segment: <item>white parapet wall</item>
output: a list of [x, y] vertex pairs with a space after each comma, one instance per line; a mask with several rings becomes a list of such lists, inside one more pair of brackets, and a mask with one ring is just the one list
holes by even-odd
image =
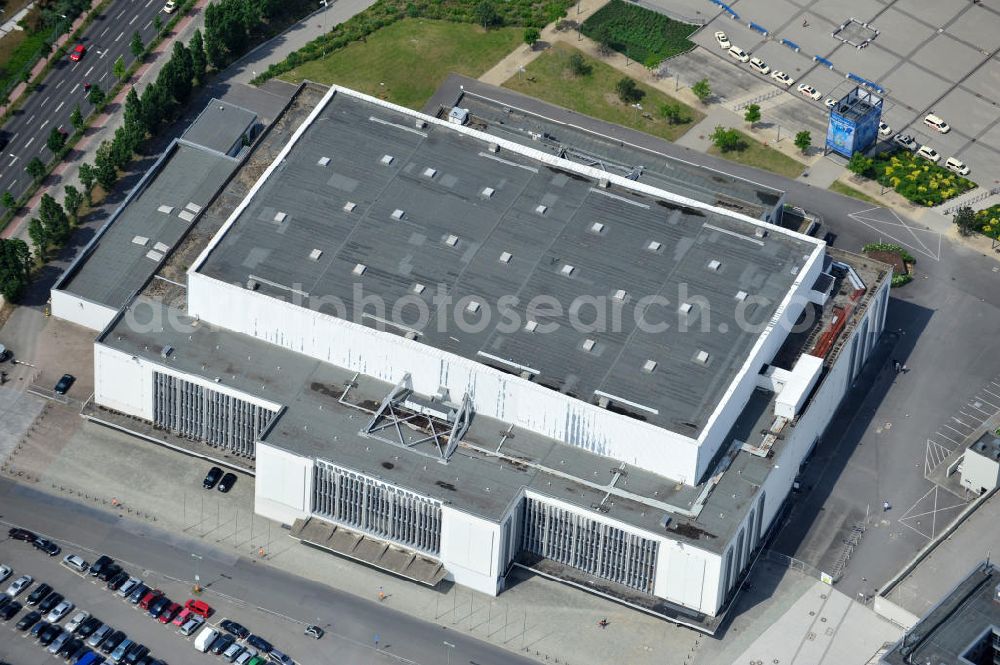
[[296, 519], [305, 518], [310, 514], [313, 476], [313, 460], [266, 444], [258, 441], [256, 445], [256, 467], [254, 509], [257, 514], [285, 524], [292, 524]]
[[83, 298], [63, 290], [52, 289], [50, 293], [51, 315], [56, 317], [98, 332], [104, 330], [116, 316], [117, 310], [108, 307]]
[[499, 524], [478, 518], [444, 504], [441, 510], [441, 544], [440, 559], [454, 582], [492, 596], [498, 595], [502, 572], [499, 561], [501, 548], [501, 529]]

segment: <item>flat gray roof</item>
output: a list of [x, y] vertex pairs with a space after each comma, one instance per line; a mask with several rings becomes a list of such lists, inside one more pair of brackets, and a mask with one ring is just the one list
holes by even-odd
[[69, 269], [56, 287], [93, 302], [118, 310], [157, 270], [162, 260], [185, 234], [192, 224], [198, 211], [209, 204], [221, 186], [237, 166], [237, 162], [223, 155], [181, 142], [174, 142], [140, 182], [137, 189], [115, 213], [87, 248]]
[[[201, 273], [231, 283], [258, 282], [260, 292], [286, 300], [292, 287], [308, 293], [305, 304], [336, 316], [352, 316], [357, 286], [391, 306], [421, 283], [431, 316], [421, 325], [403, 312], [403, 325], [418, 329], [420, 342], [509, 371], [512, 363], [537, 370], [536, 382], [592, 403], [598, 391], [647, 407], [634, 416], [687, 436], [697, 437], [759, 337], [735, 321], [739, 291], [764, 299], [745, 313], [749, 324], [769, 321], [816, 243], [772, 227], [765, 238], [754, 237], [760, 226], [738, 217], [643, 194], [620, 186], [606, 187], [570, 166], [561, 168], [508, 149], [492, 154], [488, 137], [473, 137], [435, 123], [416, 129], [413, 115], [338, 91], [263, 185], [200, 267]], [[503, 331], [496, 305], [504, 295], [518, 298], [511, 310], [525, 323], [527, 304], [538, 297], [555, 297], [564, 313], [541, 320], [559, 324], [555, 332]], [[583, 299], [601, 298], [612, 304], [617, 291], [625, 293], [618, 331], [581, 333], [566, 310]], [[437, 326], [440, 306], [431, 300], [440, 286], [462, 309], [470, 297], [491, 310], [492, 320], [479, 332]], [[671, 325], [665, 332], [644, 332], [635, 324], [636, 303], [648, 296], [665, 297], [671, 305], [647, 313], [647, 320]], [[684, 298], [703, 298], [711, 314], [709, 329], [695, 334], [679, 331], [685, 323], [694, 331], [707, 320], [697, 304], [688, 315], [678, 312]], [[444, 320], [476, 322], [483, 313], [445, 311]], [[656, 363], [654, 372], [642, 371], [648, 360]], [[705, 364], [695, 359], [702, 350], [709, 355]], [[578, 318], [591, 322], [588, 308]], [[329, 304], [333, 296], [344, 308]]]
[[248, 129], [257, 122], [257, 115], [250, 110], [213, 98], [183, 134], [182, 138], [193, 143], [225, 154], [238, 142]]
[[461, 77], [454, 76], [464, 84], [454, 103], [470, 111], [472, 125], [485, 132], [586, 165], [597, 165], [618, 175], [634, 177], [637, 181], [706, 203], [729, 208], [756, 218], [761, 218], [772, 211], [784, 195], [781, 190], [654, 152], [629, 141], [632, 130], [581, 115], [536, 99], [528, 100], [518, 93]]

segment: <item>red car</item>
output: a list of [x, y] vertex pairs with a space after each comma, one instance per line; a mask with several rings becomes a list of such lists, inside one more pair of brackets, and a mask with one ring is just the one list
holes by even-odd
[[189, 609], [182, 609], [176, 616], [172, 621], [172, 624], [176, 626], [181, 626], [185, 623], [192, 613]]
[[213, 610], [208, 604], [200, 600], [190, 599], [186, 602], [184, 607], [192, 613], [197, 614], [205, 618], [209, 618], [213, 612]]
[[163, 596], [163, 592], [157, 588], [146, 593], [141, 600], [139, 604], [142, 610], [148, 610], [151, 602], [160, 597]]
[[169, 605], [158, 618], [158, 621], [163, 624], [168, 624], [175, 618], [182, 609], [179, 603], [174, 602]]
[[75, 62], [80, 61], [83, 57], [87, 51], [86, 47], [82, 44], [78, 44], [73, 50], [70, 54], [70, 59]]

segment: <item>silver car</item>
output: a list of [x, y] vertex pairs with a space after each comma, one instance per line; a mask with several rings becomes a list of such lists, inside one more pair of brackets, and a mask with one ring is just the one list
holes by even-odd
[[17, 596], [33, 583], [33, 578], [29, 575], [23, 575], [12, 582], [6, 590], [5, 594], [13, 598]]
[[141, 582], [141, 579], [135, 577], [131, 577], [117, 590], [117, 595], [122, 598], [126, 598]]
[[135, 642], [129, 639], [124, 639], [118, 646], [109, 656], [110, 660], [116, 663], [120, 662], [127, 650], [131, 649]]
[[95, 648], [105, 640], [114, 630], [108, 624], [103, 624], [87, 639], [86, 644], [90, 647]]
[[50, 644], [46, 650], [51, 654], [56, 654], [63, 645], [71, 636], [70, 631], [63, 630]]
[[204, 622], [204, 618], [198, 615], [193, 615], [181, 626], [180, 633], [185, 636], [189, 636], [199, 628]]
[[46, 620], [50, 623], [56, 623], [63, 619], [75, 607], [73, 603], [67, 600], [63, 600], [50, 611], [46, 617]]
[[12, 568], [8, 566], [4, 565], [0, 565], [0, 582], [6, 580], [12, 573]]
[[85, 611], [78, 611], [65, 626], [66, 631], [73, 633], [80, 627], [80, 625], [90, 617], [90, 613]]
[[224, 659], [231, 663], [239, 656], [243, 648], [240, 644], [234, 642], [224, 651], [222, 655]]
[[238, 656], [234, 662], [238, 665], [245, 665], [249, 660], [257, 655], [257, 651], [250, 647], [245, 647], [245, 651]]

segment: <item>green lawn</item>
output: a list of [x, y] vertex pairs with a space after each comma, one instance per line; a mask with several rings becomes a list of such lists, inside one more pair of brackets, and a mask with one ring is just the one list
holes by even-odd
[[713, 145], [709, 150], [709, 154], [722, 157], [741, 164], [770, 171], [791, 178], [797, 178], [805, 170], [805, 165], [781, 152], [764, 145], [755, 139], [742, 132], [738, 132], [747, 146], [742, 150], [723, 153]]
[[[504, 83], [506, 87], [592, 117], [629, 127], [673, 141], [681, 136], [705, 116], [699, 110], [683, 105], [690, 120], [686, 123], [671, 125], [659, 117], [658, 110], [664, 103], [676, 103], [676, 99], [642, 84], [637, 86], [646, 93], [641, 103], [642, 112], [620, 101], [615, 91], [615, 85], [624, 75], [617, 70], [601, 62], [583, 56], [592, 69], [591, 74], [580, 76], [574, 75], [569, 68], [569, 59], [574, 54], [582, 54], [578, 50], [561, 43], [557, 43], [526, 67], [526, 71], [509, 79]], [[640, 65], [635, 65], [637, 75], [644, 72]], [[644, 117], [641, 113], [648, 113], [652, 118]]]
[[834, 181], [828, 188], [830, 191], [847, 196], [876, 205], [881, 205], [879, 201], [855, 188], [843, 183], [839, 181]]
[[507, 28], [486, 31], [475, 25], [423, 19], [405, 19], [374, 32], [365, 42], [353, 43], [327, 57], [305, 63], [284, 74], [279, 78], [296, 83], [306, 79], [325, 84], [339, 84], [415, 109], [421, 107], [451, 72], [477, 77], [489, 69], [521, 43], [523, 29]]

